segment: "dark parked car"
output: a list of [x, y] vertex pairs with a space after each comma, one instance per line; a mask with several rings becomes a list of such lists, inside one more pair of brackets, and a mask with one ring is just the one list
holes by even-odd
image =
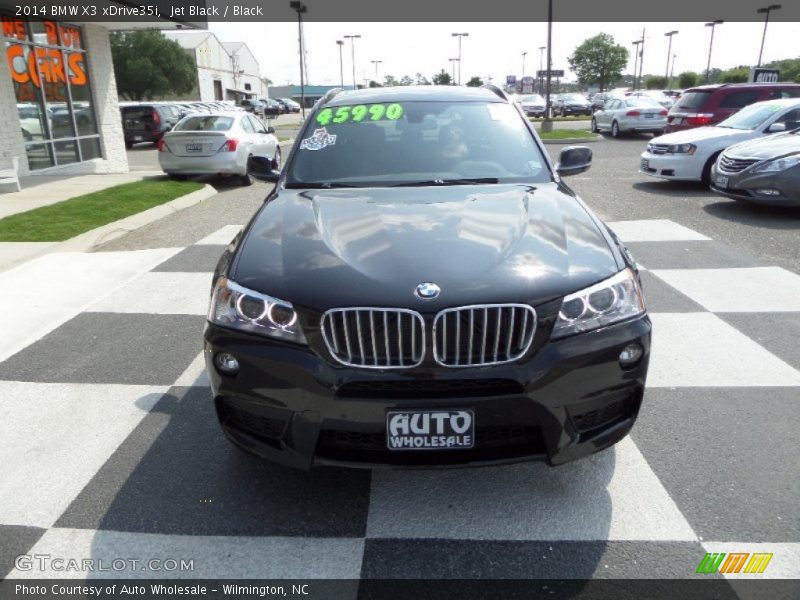
[[753, 203], [786, 206], [800, 206], [800, 122], [794, 122], [792, 131], [744, 142], [728, 147], [719, 157], [711, 171], [711, 189], [724, 196]]
[[602, 109], [609, 100], [613, 99], [617, 99], [624, 98], [624, 94], [617, 93], [611, 92], [600, 92], [593, 95], [590, 100], [591, 107], [593, 111], [597, 110]]
[[551, 103], [552, 105], [553, 114], [561, 116], [578, 115], [584, 115], [591, 116], [592, 112], [592, 105], [583, 95], [572, 93], [559, 94]]
[[286, 112], [282, 104], [277, 101], [273, 99], [264, 99], [260, 101], [263, 107], [263, 115], [270, 117], [276, 117]]
[[282, 173], [269, 170], [269, 161], [251, 160], [254, 176], [277, 183], [261, 208], [228, 247], [216, 267], [205, 335], [205, 356], [220, 424], [232, 443], [263, 458], [302, 468], [325, 464], [357, 466], [459, 465], [541, 460], [557, 465], [611, 446], [628, 434], [638, 414], [648, 366], [651, 328], [633, 258], [616, 237], [560, 178], [589, 169], [592, 151], [586, 147], [565, 148], [554, 168], [532, 124], [501, 89], [421, 86], [328, 92], [311, 110]]
[[289, 98], [278, 98], [277, 101], [282, 104], [284, 108], [284, 112], [298, 113], [302, 110], [300, 104]]
[[131, 148], [135, 143], [144, 142], [155, 143], [181, 119], [180, 109], [171, 105], [150, 103], [133, 105], [127, 105], [120, 108], [126, 148]]
[[714, 125], [724, 120], [744, 107], [761, 101], [800, 97], [800, 84], [782, 83], [748, 83], [744, 84], [727, 84], [707, 85], [686, 89], [669, 110], [666, 133], [670, 133], [702, 126]]
[[240, 102], [239, 106], [248, 112], [252, 113], [258, 116], [263, 116], [265, 106], [263, 100], [251, 99], [245, 99]]

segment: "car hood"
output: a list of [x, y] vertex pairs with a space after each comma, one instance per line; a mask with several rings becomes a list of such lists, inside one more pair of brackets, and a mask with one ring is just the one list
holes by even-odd
[[734, 156], [740, 158], [763, 159], [775, 158], [794, 153], [800, 152], [800, 134], [785, 133], [767, 136], [753, 140], [749, 140], [735, 145], [725, 150], [726, 155]]
[[714, 126], [707, 126], [670, 133], [654, 138], [651, 143], [658, 144], [678, 144], [708, 142], [712, 143], [718, 141], [723, 142], [725, 146], [735, 143], [741, 140], [751, 139], [760, 135], [759, 130], [745, 130]]
[[[249, 288], [318, 310], [350, 306], [401, 306], [423, 310], [438, 310], [442, 307], [476, 303], [509, 302], [540, 303], [603, 280], [622, 268], [602, 231], [581, 203], [554, 182], [535, 185], [496, 185], [402, 188], [374, 188], [327, 190], [282, 190], [257, 214], [236, 257], [232, 279]], [[421, 282], [434, 282], [443, 289], [438, 299], [424, 301], [414, 297], [414, 291]]]

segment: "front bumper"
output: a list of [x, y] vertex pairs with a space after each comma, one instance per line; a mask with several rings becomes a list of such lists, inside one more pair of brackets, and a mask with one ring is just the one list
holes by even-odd
[[[549, 329], [521, 362], [468, 369], [449, 369], [427, 364], [405, 371], [376, 371], [340, 366], [306, 348], [282, 343], [206, 324], [205, 357], [220, 423], [227, 437], [240, 448], [269, 460], [304, 469], [319, 465], [367, 467], [417, 467], [472, 466], [542, 459], [555, 466], [612, 446], [628, 433], [636, 419], [643, 394], [649, 358], [651, 323], [646, 315], [633, 320], [549, 343]], [[385, 426], [387, 410], [422, 410], [474, 410], [475, 420], [475, 447], [467, 450], [388, 451]], [[221, 374], [214, 365], [213, 357], [221, 350], [235, 355], [241, 367], [234, 377]], [[637, 365], [623, 370], [618, 360], [623, 347], [637, 341], [645, 351]]]
[[704, 162], [694, 155], [682, 154], [655, 154], [645, 151], [640, 156], [640, 165], [639, 172], [649, 176], [667, 180], [692, 181], [700, 181], [702, 176], [702, 170]]
[[592, 108], [589, 106], [574, 106], [564, 105], [559, 108], [559, 112], [562, 112], [566, 115], [581, 115], [592, 116]]
[[543, 116], [545, 112], [545, 106], [538, 107], [540, 106], [534, 106], [532, 107], [523, 107], [524, 113], [525, 111], [526, 116], [532, 116], [536, 117]]
[[[754, 203], [777, 206], [800, 206], [800, 168], [794, 167], [783, 172], [761, 173], [754, 173], [748, 169], [738, 173], [719, 172], [715, 163], [711, 171], [711, 189], [716, 193], [730, 198]], [[765, 194], [759, 190], [776, 190], [779, 195]], [[720, 177], [727, 179], [721, 181]]]

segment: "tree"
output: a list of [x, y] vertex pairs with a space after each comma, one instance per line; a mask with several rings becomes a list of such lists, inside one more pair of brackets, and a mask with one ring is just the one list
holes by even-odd
[[408, 75], [404, 75], [399, 81], [399, 85], [404, 86], [409, 86], [414, 84], [414, 80], [410, 77]]
[[389, 87], [395, 86], [399, 85], [399, 83], [395, 78], [395, 77], [391, 75], [387, 75], [384, 77], [384, 81], [383, 85]]
[[651, 75], [647, 75], [644, 79], [644, 84], [646, 89], [650, 90], [657, 89], [666, 89], [667, 85], [667, 79], [665, 76]]
[[698, 74], [690, 71], [679, 73], [678, 78], [678, 87], [681, 89], [685, 89], [696, 86], [699, 78]]
[[718, 80], [722, 83], [744, 83], [748, 81], [749, 77], [750, 67], [746, 66], [739, 66], [722, 72]]
[[118, 92], [128, 100], [139, 101], [163, 96], [172, 93], [180, 95], [190, 92], [194, 89], [197, 82], [196, 68], [192, 59], [177, 42], [166, 38], [156, 30], [137, 30], [130, 32], [112, 32], [109, 36]]
[[439, 73], [432, 75], [432, 81], [433, 85], [453, 85], [452, 77], [443, 69]]
[[571, 69], [577, 74], [579, 81], [583, 84], [599, 84], [600, 90], [605, 90], [608, 84], [619, 79], [628, 61], [628, 50], [622, 46], [616, 44], [612, 35], [601, 33], [596, 36], [589, 38], [576, 48], [574, 52], [568, 59]]
[[382, 85], [374, 80], [370, 80], [368, 86], [369, 88], [373, 88], [382, 87]]
[[485, 85], [484, 84], [483, 80], [479, 77], [477, 76], [473, 76], [466, 84], [466, 86], [471, 87], [479, 87], [483, 85]]
[[431, 83], [429, 80], [420, 73], [416, 73], [416, 79], [415, 81], [416, 85], [430, 85]]
[[800, 83], [800, 57], [793, 59], [786, 59], [775, 61], [766, 65], [767, 68], [780, 70], [780, 80], [786, 82], [796, 82]]

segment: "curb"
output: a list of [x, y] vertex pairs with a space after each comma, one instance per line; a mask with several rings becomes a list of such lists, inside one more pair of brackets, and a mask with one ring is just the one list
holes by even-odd
[[93, 250], [110, 241], [177, 212], [200, 203], [216, 195], [217, 191], [210, 184], [206, 184], [200, 189], [144, 211], [113, 222], [83, 233], [62, 242], [46, 243], [39, 249], [0, 265], [0, 272], [4, 271], [49, 253], [60, 252], [85, 252]]
[[548, 140], [541, 140], [546, 145], [569, 144], [576, 143], [593, 143], [599, 141], [603, 136], [597, 135], [591, 138], [571, 138]]

